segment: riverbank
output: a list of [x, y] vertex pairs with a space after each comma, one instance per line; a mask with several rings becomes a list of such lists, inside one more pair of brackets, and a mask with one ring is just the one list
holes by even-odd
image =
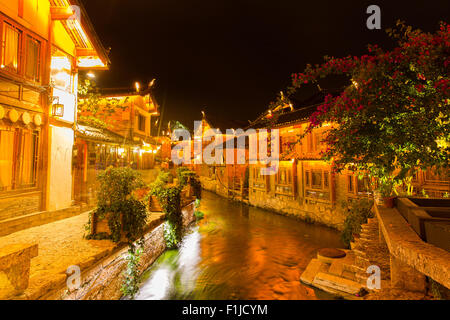
[[[425, 276], [415, 270], [414, 266], [428, 265], [429, 270], [440, 261], [438, 255], [429, 258], [423, 253], [416, 258], [406, 257], [402, 257], [410, 266], [401, 263], [401, 267], [396, 266], [399, 264], [388, 249], [378, 225], [378, 217], [371, 220], [372, 222], [362, 226], [363, 231], [360, 237], [352, 245], [352, 250], [347, 250], [347, 257], [335, 261], [322, 261], [315, 256], [311, 260], [307, 269], [302, 275], [304, 283], [316, 288], [345, 299], [388, 300], [428, 300], [433, 299], [433, 286], [429, 283], [425, 283]], [[273, 202], [273, 198], [262, 202], [249, 200], [245, 201], [241, 198], [230, 198], [224, 187], [219, 188], [215, 180], [202, 178], [204, 188], [224, 198], [241, 202], [278, 214], [302, 221], [331, 227], [339, 231], [341, 228], [325, 223], [323, 217], [333, 215], [329, 212], [320, 210], [322, 216], [313, 218], [291, 212], [293, 210], [277, 210], [272, 206], [260, 205], [264, 203]], [[380, 268], [381, 274], [381, 289], [371, 290], [367, 289], [367, 280], [371, 274], [367, 273], [368, 266], [376, 266]], [[407, 273], [413, 275], [410, 279], [401, 275], [403, 270], [408, 270]], [[435, 279], [440, 278], [436, 273], [428, 272]], [[442, 255], [448, 256], [448, 252], [440, 251]], [[284, 203], [279, 201], [278, 206], [283, 207]], [[391, 281], [391, 274], [395, 275], [394, 281]], [[421, 287], [417, 289], [417, 283], [422, 283]], [[448, 260], [447, 263], [440, 262], [440, 265], [448, 265]], [[271, 198], [267, 194], [265, 198]], [[400, 252], [405, 248], [401, 247]]]
[[[121, 297], [120, 289], [126, 264], [126, 258], [129, 247], [125, 244], [116, 244], [108, 240], [87, 240], [83, 238], [85, 230], [84, 226], [88, 222], [89, 211], [74, 217], [21, 231], [0, 238], [1, 247], [20, 244], [38, 244], [38, 255], [30, 261], [30, 278], [28, 287], [21, 295], [2, 297], [6, 299], [19, 300], [100, 299], [117, 299]], [[148, 219], [143, 256], [141, 260], [140, 271], [145, 271], [166, 248], [163, 233], [165, 214], [158, 212], [151, 212]], [[66, 283], [70, 276], [67, 271], [70, 266], [78, 266], [81, 273], [80, 277], [81, 283], [79, 288], [70, 292]], [[183, 225], [187, 226], [195, 220], [194, 213], [194, 202], [182, 209]]]

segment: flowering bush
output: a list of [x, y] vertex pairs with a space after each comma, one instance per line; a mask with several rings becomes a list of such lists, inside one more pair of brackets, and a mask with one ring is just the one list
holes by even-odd
[[308, 65], [303, 73], [292, 74], [292, 86], [287, 93], [292, 94], [306, 83], [317, 83], [318, 79], [333, 75], [345, 75], [353, 82], [337, 96], [328, 95], [311, 117], [307, 133], [325, 123], [332, 123], [323, 141], [329, 146], [323, 153], [324, 159], [334, 162], [334, 170], [339, 171], [351, 165], [353, 169], [367, 171], [373, 176], [401, 180], [415, 170], [433, 167], [448, 167], [449, 162], [450, 114], [449, 105], [450, 27], [447, 23], [441, 23], [440, 29], [432, 34], [406, 27], [402, 22], [398, 22], [396, 30], [388, 30], [389, 34], [398, 40], [398, 46], [390, 51], [386, 51], [376, 45], [369, 45], [368, 54], [358, 57], [333, 58], [325, 57], [325, 62], [321, 65]]

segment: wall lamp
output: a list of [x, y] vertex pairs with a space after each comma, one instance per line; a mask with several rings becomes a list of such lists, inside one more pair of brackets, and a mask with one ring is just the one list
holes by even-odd
[[[52, 115], [58, 117], [63, 117], [64, 115], [64, 105], [59, 102], [59, 97], [52, 97], [52, 102], [53, 100], [52, 107]], [[57, 103], [53, 103], [56, 101], [57, 101]]]

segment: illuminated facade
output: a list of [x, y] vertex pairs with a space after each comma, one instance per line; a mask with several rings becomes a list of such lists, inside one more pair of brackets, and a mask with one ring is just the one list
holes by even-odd
[[78, 70], [107, 69], [109, 60], [91, 25], [85, 11], [78, 1], [54, 0], [0, 0], [0, 18], [2, 50], [0, 52], [0, 194], [0, 221], [17, 219], [8, 225], [12, 231], [35, 224], [29, 220], [30, 216], [39, 212], [53, 212], [62, 210], [72, 207], [72, 153], [74, 142], [74, 126], [76, 122], [78, 74]]
[[[140, 90], [140, 86], [134, 89], [122, 88], [102, 89], [102, 95], [99, 101], [101, 110], [103, 104], [111, 103], [116, 107], [113, 113], [103, 117], [98, 115], [106, 124], [109, 129], [102, 129], [91, 127], [80, 122], [78, 123], [75, 135], [75, 146], [73, 162], [74, 179], [73, 188], [75, 202], [90, 205], [95, 204], [96, 177], [99, 172], [110, 166], [117, 167], [128, 167], [141, 170], [154, 168], [157, 157], [162, 158], [167, 152], [162, 148], [164, 144], [155, 136], [156, 132], [155, 128], [159, 117], [159, 108], [149, 86], [146, 90]], [[89, 112], [82, 112], [81, 115], [88, 116]]]
[[[304, 103], [288, 104], [265, 112], [249, 125], [248, 129], [279, 129], [280, 149], [279, 167], [277, 173], [272, 175], [261, 175], [261, 169], [268, 166], [263, 164], [249, 164], [247, 152], [247, 165], [220, 164], [212, 165], [201, 164], [195, 166], [204, 187], [224, 196], [248, 202], [252, 205], [299, 217], [305, 220], [318, 222], [338, 229], [342, 229], [346, 214], [340, 204], [364, 197], [374, 198], [370, 184], [377, 181], [371, 181], [361, 173], [346, 170], [338, 174], [333, 172], [332, 164], [322, 160], [321, 152], [325, 151], [327, 146], [323, 141], [329, 124], [324, 125], [303, 136], [309, 124], [309, 118], [323, 98], [323, 93], [319, 93]], [[450, 192], [450, 180], [448, 172], [439, 174], [430, 169], [416, 174], [412, 181], [414, 195], [438, 198], [448, 197]]]

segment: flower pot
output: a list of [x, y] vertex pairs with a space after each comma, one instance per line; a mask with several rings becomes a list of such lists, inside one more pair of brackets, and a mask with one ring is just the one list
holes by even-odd
[[159, 202], [158, 198], [155, 196], [151, 196], [149, 202], [149, 208], [151, 212], [161, 212], [163, 211]]
[[383, 197], [384, 206], [387, 208], [394, 208], [394, 206], [395, 202], [394, 204], [395, 197], [385, 197], [384, 199]]
[[[93, 234], [106, 234], [111, 235], [111, 231], [109, 227], [108, 220], [110, 213], [108, 213], [101, 219], [100, 220], [97, 216], [93, 216], [94, 221], [93, 222]], [[122, 242], [126, 242], [127, 240], [125, 233], [121, 230], [121, 237], [120, 241]], [[123, 221], [123, 216], [121, 213], [121, 221]]]

